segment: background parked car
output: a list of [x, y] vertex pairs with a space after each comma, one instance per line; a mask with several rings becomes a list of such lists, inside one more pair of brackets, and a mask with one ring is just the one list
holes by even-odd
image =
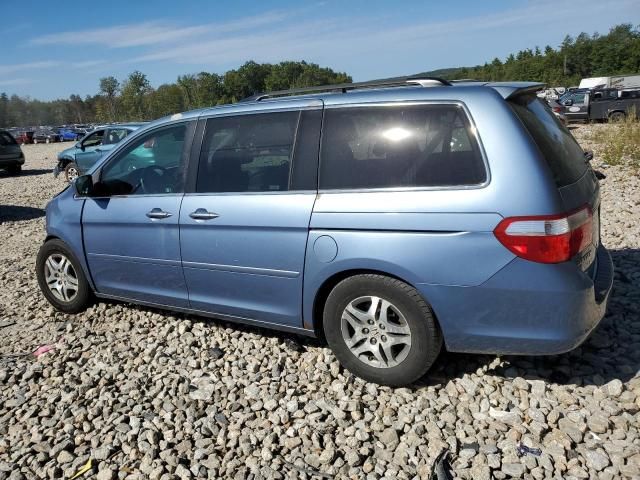
[[6, 169], [12, 174], [16, 174], [20, 173], [22, 165], [24, 164], [24, 155], [20, 147], [15, 140], [15, 138], [8, 131], [0, 130], [0, 169]]
[[33, 143], [33, 138], [34, 132], [27, 130], [12, 130], [9, 132], [14, 138], [17, 144], [28, 144]]
[[46, 129], [41, 129], [36, 131], [33, 135], [33, 143], [50, 143], [62, 141], [60, 135], [52, 130]]
[[71, 128], [61, 128], [57, 130], [61, 138], [61, 141], [72, 141], [80, 139], [82, 135], [78, 132]]
[[58, 164], [54, 170], [54, 175], [64, 172], [66, 178], [69, 182], [73, 180], [79, 175], [85, 172], [100, 158], [108, 151], [112, 149], [116, 144], [132, 132], [145, 124], [142, 123], [130, 123], [99, 127], [89, 133], [72, 147], [62, 151], [58, 156]]

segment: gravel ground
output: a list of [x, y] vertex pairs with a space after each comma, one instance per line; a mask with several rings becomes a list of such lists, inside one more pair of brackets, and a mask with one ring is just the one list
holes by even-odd
[[[435, 456], [446, 446], [453, 452], [456, 477], [478, 480], [500, 478], [640, 478], [640, 189], [637, 175], [627, 168], [593, 164], [607, 177], [602, 180], [602, 237], [616, 264], [616, 283], [608, 315], [587, 342], [572, 353], [551, 357], [502, 357], [443, 354], [430, 375], [413, 388], [393, 389], [366, 383], [341, 369], [332, 353], [317, 342], [261, 330], [116, 303], [98, 303], [82, 315], [70, 316], [54, 312], [39, 292], [34, 272], [35, 255], [44, 236], [44, 210], [47, 200], [65, 185], [50, 174], [62, 145], [25, 145], [26, 166], [20, 178], [0, 173], [0, 411], [0, 479], [69, 478], [92, 458], [92, 469], [80, 478], [116, 479], [263, 478], [428, 478]], [[516, 456], [517, 442], [542, 449], [541, 455]], [[38, 357], [28, 353], [51, 343], [54, 349]], [[573, 132], [581, 139], [591, 127], [581, 127]]]

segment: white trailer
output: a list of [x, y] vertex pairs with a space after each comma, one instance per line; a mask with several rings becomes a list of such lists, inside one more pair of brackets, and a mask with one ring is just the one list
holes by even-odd
[[578, 88], [594, 88], [598, 87], [605, 88], [627, 89], [640, 88], [640, 74], [634, 74], [632, 75], [621, 75], [606, 77], [595, 77], [582, 79]]

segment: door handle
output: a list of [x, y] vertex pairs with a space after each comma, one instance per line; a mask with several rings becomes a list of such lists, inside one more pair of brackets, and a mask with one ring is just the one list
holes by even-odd
[[211, 212], [208, 212], [206, 209], [202, 208], [198, 208], [193, 212], [189, 214], [190, 217], [195, 220], [209, 220], [217, 218], [219, 215], [215, 213]]
[[163, 210], [159, 208], [153, 208], [152, 210], [146, 213], [146, 217], [153, 219], [164, 219], [169, 217], [173, 215], [172, 214]]

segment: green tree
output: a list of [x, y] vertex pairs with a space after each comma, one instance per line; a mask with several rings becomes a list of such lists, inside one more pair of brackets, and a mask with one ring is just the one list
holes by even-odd
[[148, 110], [145, 97], [152, 91], [149, 81], [144, 73], [137, 71], [133, 71], [124, 82], [121, 91], [121, 101], [125, 118], [131, 121], [138, 121], [148, 119]]
[[104, 97], [106, 109], [102, 116], [108, 121], [115, 121], [117, 118], [117, 98], [119, 87], [120, 86], [118, 81], [114, 76], [109, 76], [100, 79], [100, 92]]

